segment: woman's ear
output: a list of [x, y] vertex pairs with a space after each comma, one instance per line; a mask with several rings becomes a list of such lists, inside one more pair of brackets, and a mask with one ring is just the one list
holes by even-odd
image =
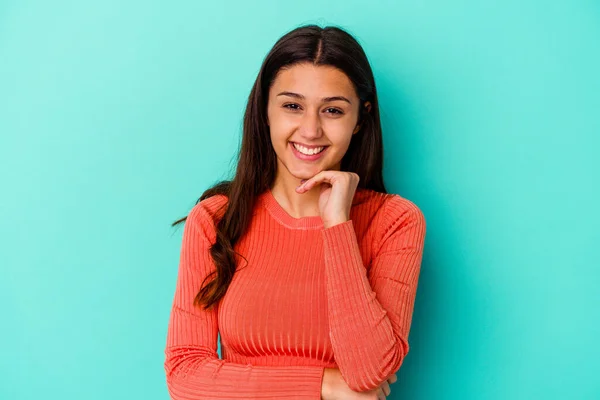
[[363, 106], [364, 108], [365, 109], [361, 110], [361, 116], [359, 120], [359, 122], [356, 126], [354, 132], [353, 130], [353, 134], [356, 134], [360, 129], [363, 118], [362, 117], [363, 113], [370, 113], [371, 109], [371, 103], [368, 101], [366, 101]]

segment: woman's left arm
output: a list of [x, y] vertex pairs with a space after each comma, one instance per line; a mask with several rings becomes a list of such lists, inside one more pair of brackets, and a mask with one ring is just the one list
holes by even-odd
[[352, 390], [365, 391], [377, 388], [398, 370], [409, 350], [408, 340], [423, 252], [426, 228], [424, 215], [414, 203], [397, 195], [391, 195], [384, 203], [377, 233], [373, 259], [369, 269], [364, 266], [352, 220], [325, 227], [322, 231], [327, 282], [328, 310], [331, 341], [337, 364], [344, 379]]

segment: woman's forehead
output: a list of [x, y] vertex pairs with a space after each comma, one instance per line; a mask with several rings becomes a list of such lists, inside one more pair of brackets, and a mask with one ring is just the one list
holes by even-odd
[[270, 91], [276, 95], [281, 92], [289, 92], [301, 95], [298, 97], [313, 101], [320, 101], [325, 97], [342, 96], [348, 98], [355, 97], [355, 95], [352, 83], [344, 72], [332, 66], [318, 66], [308, 63], [304, 63], [282, 69], [279, 71]]

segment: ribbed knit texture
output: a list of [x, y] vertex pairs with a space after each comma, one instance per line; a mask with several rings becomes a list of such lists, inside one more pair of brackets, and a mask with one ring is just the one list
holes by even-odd
[[[338, 368], [350, 388], [356, 391], [373, 390], [399, 369], [409, 349], [408, 338], [412, 318], [426, 230], [424, 215], [414, 203], [396, 194], [385, 194], [366, 189], [357, 189], [348, 221], [326, 228], [319, 216], [296, 218], [287, 213], [268, 190], [258, 197], [250, 228], [236, 245], [238, 268], [226, 293], [215, 310], [205, 311], [192, 305], [205, 276], [216, 269], [208, 249], [215, 240], [216, 210], [228, 200], [226, 196], [218, 195], [205, 199], [192, 208], [185, 223], [176, 287], [168, 329], [164, 366], [169, 394], [173, 400], [219, 399], [305, 399], [320, 400], [324, 367]], [[217, 342], [220, 332], [222, 360], [217, 357]]]

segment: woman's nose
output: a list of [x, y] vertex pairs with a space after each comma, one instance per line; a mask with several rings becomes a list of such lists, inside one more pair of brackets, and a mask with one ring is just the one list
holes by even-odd
[[317, 111], [307, 111], [304, 115], [302, 119], [301, 133], [303, 137], [308, 139], [315, 138], [322, 136], [322, 129], [320, 117]]

